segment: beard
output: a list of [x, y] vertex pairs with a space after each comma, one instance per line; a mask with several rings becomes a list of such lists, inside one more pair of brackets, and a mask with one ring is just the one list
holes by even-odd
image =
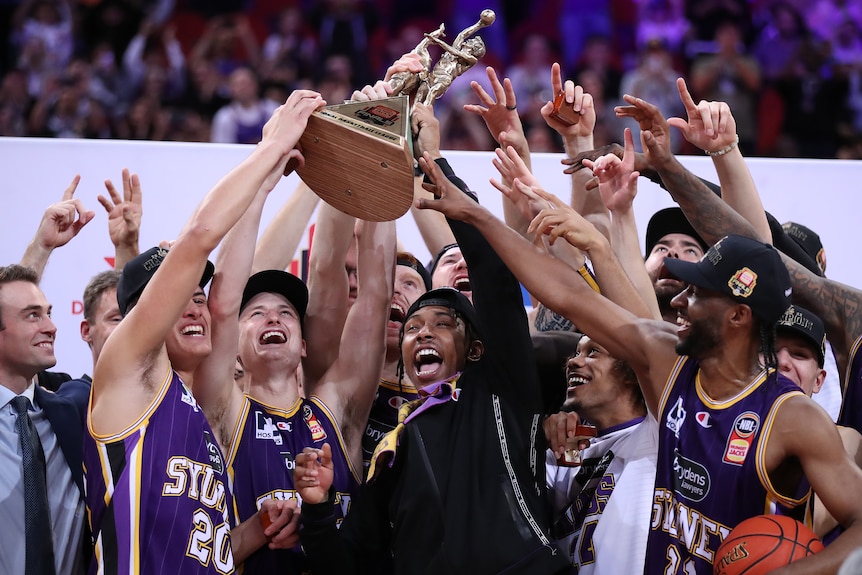
[[678, 341], [675, 347], [675, 351], [680, 355], [686, 355], [697, 359], [701, 359], [714, 349], [721, 344], [721, 340], [720, 331], [717, 325], [717, 321], [713, 319], [708, 319], [691, 322], [688, 337], [684, 340]]

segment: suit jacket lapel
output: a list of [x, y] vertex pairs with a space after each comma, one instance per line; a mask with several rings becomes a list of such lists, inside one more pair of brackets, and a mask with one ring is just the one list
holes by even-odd
[[65, 398], [59, 397], [36, 386], [35, 388], [36, 398], [53, 428], [65, 458], [71, 470], [74, 479], [83, 496], [84, 491], [83, 478], [83, 429], [78, 412], [74, 404]]

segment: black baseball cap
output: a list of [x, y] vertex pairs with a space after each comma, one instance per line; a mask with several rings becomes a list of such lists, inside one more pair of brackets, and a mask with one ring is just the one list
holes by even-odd
[[[471, 325], [474, 332], [478, 335], [479, 329], [478, 319], [475, 309], [468, 298], [456, 289], [448, 286], [431, 290], [420, 296], [410, 307], [407, 312], [405, 317], [409, 318], [421, 308], [429, 306], [437, 306], [446, 307], [452, 310], [462, 318], [467, 324]], [[402, 334], [404, 329], [402, 324]]]
[[791, 305], [781, 317], [776, 325], [776, 332], [799, 336], [809, 342], [818, 354], [818, 364], [821, 369], [824, 365], [826, 336], [825, 327], [821, 319], [812, 312], [799, 306]]
[[285, 271], [272, 269], [258, 272], [252, 275], [248, 280], [243, 292], [240, 309], [240, 313], [251, 299], [261, 293], [275, 293], [284, 296], [295, 308], [299, 316], [300, 322], [303, 322], [308, 303], [308, 290], [306, 284], [299, 278]]
[[670, 207], [658, 211], [651, 217], [647, 225], [646, 234], [646, 253], [647, 258], [655, 245], [666, 235], [674, 233], [684, 234], [690, 236], [696, 240], [705, 252], [707, 248], [707, 244], [694, 229], [680, 208], [676, 207]]
[[738, 302], [748, 305], [756, 316], [769, 325], [775, 324], [791, 304], [792, 289], [789, 274], [776, 249], [769, 245], [743, 236], [729, 235], [721, 239], [707, 251], [697, 263], [666, 257], [663, 263], [671, 274], [684, 282], [728, 295]]
[[783, 231], [798, 244], [805, 252], [809, 256], [818, 264], [821, 272], [825, 272], [824, 248], [818, 234], [809, 228], [796, 222], [789, 221], [782, 224]]
[[[138, 299], [168, 254], [168, 250], [160, 247], [153, 247], [130, 260], [123, 268], [117, 288], [117, 299], [120, 312], [123, 316], [127, 314], [132, 303]], [[214, 264], [207, 260], [199, 285], [202, 289], [210, 280], [214, 273]]]

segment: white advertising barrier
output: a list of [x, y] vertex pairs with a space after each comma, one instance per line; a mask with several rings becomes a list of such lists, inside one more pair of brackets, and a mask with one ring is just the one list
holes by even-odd
[[[106, 258], [113, 257], [113, 247], [108, 239], [106, 213], [96, 199], [99, 194], [106, 195], [103, 181], [110, 178], [121, 191], [121, 171], [125, 166], [141, 176], [144, 209], [141, 243], [142, 250], [175, 237], [204, 194], [228, 171], [250, 153], [251, 146], [113, 141], [0, 138], [0, 161], [3, 177], [3, 198], [8, 210], [0, 229], [3, 265], [19, 260], [36, 229], [45, 207], [59, 199], [76, 172], [82, 175], [76, 196], [97, 215], [72, 242], [52, 255], [41, 286], [54, 306], [53, 316], [58, 328], [56, 348], [57, 369], [78, 376], [92, 371], [90, 350], [79, 336], [83, 288], [93, 275], [110, 267]], [[859, 230], [862, 199], [858, 186], [862, 180], [862, 162], [752, 159], [748, 162], [767, 209], [781, 222], [792, 220], [805, 224], [820, 234], [828, 255], [828, 277], [862, 288], [862, 270], [859, 265], [858, 246], [850, 236]], [[487, 181], [497, 175], [491, 163], [491, 152], [452, 152], [445, 154], [455, 170], [479, 196], [482, 203], [502, 218], [501, 196]], [[567, 199], [570, 179], [562, 173], [561, 155], [537, 155], [533, 161], [535, 173], [546, 188]], [[642, 178], [635, 209], [642, 238], [650, 214], [673, 203], [666, 192]], [[431, 259], [409, 214], [398, 221], [398, 236], [404, 246], [424, 261]], [[264, 226], [293, 191], [298, 180], [294, 174], [278, 184], [266, 206], [263, 220]], [[684, 157], [683, 163], [703, 178], [717, 180], [709, 157]], [[308, 248], [306, 240], [299, 249]]]

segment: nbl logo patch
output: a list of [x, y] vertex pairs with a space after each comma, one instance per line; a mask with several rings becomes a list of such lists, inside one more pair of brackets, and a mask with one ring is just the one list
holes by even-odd
[[325, 431], [314, 414], [310, 406], [306, 405], [303, 408], [303, 418], [312, 435], [312, 439], [316, 442], [324, 440], [327, 436]]
[[735, 419], [732, 429], [728, 437], [726, 447], [722, 461], [728, 464], [740, 466], [743, 464], [751, 448], [755, 434], [759, 427], [760, 421], [758, 414], [754, 412], [749, 411], [741, 414]]

